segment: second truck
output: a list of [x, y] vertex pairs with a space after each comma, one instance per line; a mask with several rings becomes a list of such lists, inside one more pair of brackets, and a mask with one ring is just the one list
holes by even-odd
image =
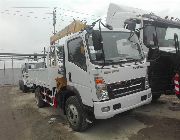
[[[138, 37], [143, 47], [143, 51], [146, 53], [147, 59], [150, 63], [148, 70], [148, 76], [150, 85], [152, 92], [152, 98], [155, 102], [163, 93], [170, 94], [174, 93], [174, 89], [178, 89], [179, 87], [175, 88], [174, 81], [174, 76], [178, 74], [179, 76], [180, 68], [180, 53], [179, 42], [178, 38], [180, 37], [180, 22], [178, 18], [172, 18], [174, 17], [168, 18], [169, 17], [164, 18], [164, 19], [152, 13], [148, 14], [146, 12], [139, 9], [132, 8], [128, 8], [124, 9], [119, 6], [115, 4], [110, 4], [108, 11], [107, 23], [111, 24], [114, 27], [118, 28], [123, 27], [135, 33]], [[126, 15], [123, 18], [122, 14]], [[179, 98], [180, 94], [177, 94]], [[180, 92], [175, 92], [178, 93]]]

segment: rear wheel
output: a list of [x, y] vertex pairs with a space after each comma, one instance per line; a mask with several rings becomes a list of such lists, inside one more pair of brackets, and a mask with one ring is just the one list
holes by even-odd
[[42, 96], [40, 92], [40, 88], [38, 86], [35, 90], [35, 95], [36, 103], [39, 108], [41, 108], [45, 106], [45, 102], [42, 100]]
[[66, 114], [66, 116], [71, 128], [76, 131], [85, 131], [83, 130], [87, 129], [88, 125], [87, 118], [87, 114], [84, 110], [82, 106], [79, 102], [77, 97], [76, 96], [72, 96], [68, 98], [66, 102], [65, 108]]
[[22, 90], [22, 80], [19, 80], [19, 89]]

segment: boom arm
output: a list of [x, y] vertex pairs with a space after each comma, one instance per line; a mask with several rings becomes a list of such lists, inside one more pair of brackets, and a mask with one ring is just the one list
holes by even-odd
[[71, 24], [67, 26], [63, 29], [54, 35], [50, 37], [50, 43], [51, 45], [55, 43], [55, 41], [56, 41], [70, 34], [78, 32], [84, 29], [87, 25], [84, 23], [78, 20], [74, 20]]

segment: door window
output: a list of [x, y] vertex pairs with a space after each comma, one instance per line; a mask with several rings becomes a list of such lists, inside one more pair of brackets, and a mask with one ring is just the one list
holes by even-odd
[[67, 47], [68, 45], [68, 61], [73, 63], [82, 69], [86, 71], [87, 71], [87, 69], [86, 60], [84, 47], [83, 40], [79, 37], [80, 38], [76, 38], [68, 42]]

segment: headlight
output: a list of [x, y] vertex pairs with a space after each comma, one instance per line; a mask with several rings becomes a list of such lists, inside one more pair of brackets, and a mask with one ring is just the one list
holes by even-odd
[[108, 100], [109, 98], [106, 85], [103, 78], [101, 77], [95, 77], [96, 89], [96, 93], [99, 100]]
[[148, 75], [146, 75], [145, 80], [145, 89], [148, 89], [149, 88], [149, 84]]
[[109, 99], [108, 92], [105, 90], [97, 90], [96, 93], [99, 100], [108, 100]]

